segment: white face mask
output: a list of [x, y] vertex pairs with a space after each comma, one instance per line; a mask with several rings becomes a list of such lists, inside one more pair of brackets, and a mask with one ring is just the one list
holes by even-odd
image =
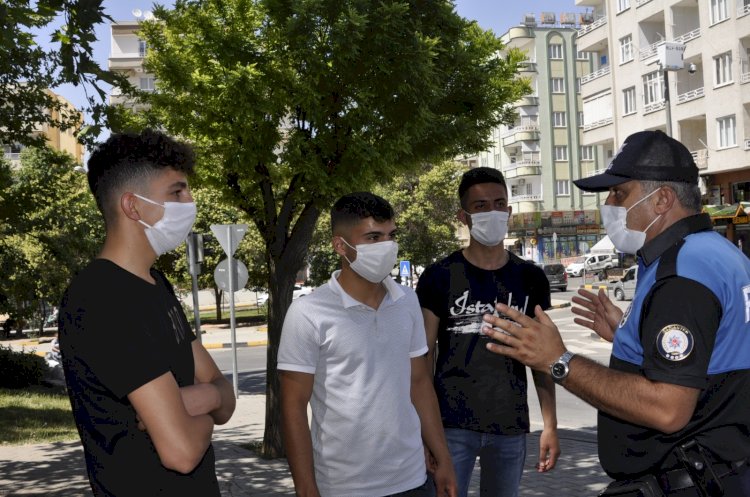
[[373, 283], [380, 283], [390, 274], [397, 261], [398, 245], [395, 241], [387, 241], [369, 244], [359, 244], [355, 246], [350, 245], [347, 241], [342, 238], [346, 245], [357, 251], [357, 257], [353, 262], [344, 256], [349, 263], [352, 270], [367, 280]]
[[659, 215], [648, 225], [644, 231], [631, 230], [627, 228], [627, 213], [632, 209], [658, 191], [657, 189], [647, 195], [627, 209], [621, 206], [601, 205], [600, 212], [605, 229], [615, 248], [620, 252], [634, 254], [644, 245], [647, 231], [661, 216]]
[[157, 256], [159, 256], [174, 249], [185, 240], [193, 226], [196, 216], [197, 209], [194, 202], [185, 203], [181, 202], [167, 202], [161, 204], [135, 193], [134, 195], [143, 200], [153, 204], [158, 205], [164, 208], [164, 213], [161, 219], [157, 223], [152, 226], [141, 220], [138, 221], [146, 227], [145, 233], [150, 244]]
[[471, 237], [481, 244], [490, 247], [497, 246], [507, 235], [509, 212], [492, 210], [494, 211], [484, 212], [471, 214], [465, 211], [470, 217], [472, 225], [470, 231]]

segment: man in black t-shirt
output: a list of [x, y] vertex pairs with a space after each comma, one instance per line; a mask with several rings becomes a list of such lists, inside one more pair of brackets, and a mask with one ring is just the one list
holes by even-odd
[[83, 444], [90, 483], [96, 496], [139, 497], [147, 495], [182, 496], [187, 495], [220, 496], [211, 441], [214, 424], [226, 423], [235, 409], [233, 389], [192, 332], [172, 288], [164, 276], [151, 267], [158, 256], [177, 247], [185, 239], [194, 222], [196, 210], [186, 179], [193, 171], [194, 157], [190, 148], [158, 132], [146, 131], [140, 134], [114, 134], [93, 152], [88, 164], [88, 182], [106, 223], [106, 238], [99, 256], [74, 278], [65, 293], [59, 312], [59, 337], [63, 366], [74, 417]]
[[[480, 456], [481, 472], [480, 496], [485, 497], [517, 497], [526, 453], [526, 434], [529, 430], [526, 369], [517, 361], [492, 354], [485, 346], [489, 339], [480, 333], [483, 314], [494, 312], [495, 303], [504, 303], [532, 317], [536, 304], [546, 309], [550, 307], [550, 287], [544, 272], [531, 262], [525, 261], [505, 250], [503, 243], [511, 210], [504, 178], [499, 171], [489, 168], [476, 168], [465, 173], [459, 187], [461, 206], [457, 218], [470, 228], [470, 245], [427, 268], [419, 280], [417, 292], [423, 312], [429, 350], [428, 357], [432, 365], [436, 342], [438, 353], [435, 371], [435, 386], [447, 439], [457, 477], [459, 496], [466, 496], [476, 457]], [[557, 431], [554, 384], [550, 379], [534, 373], [544, 422], [538, 464], [539, 471], [549, 471], [554, 467], [560, 452]]]

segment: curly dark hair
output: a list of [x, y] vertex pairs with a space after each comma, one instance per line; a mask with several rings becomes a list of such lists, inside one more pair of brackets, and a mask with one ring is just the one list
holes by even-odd
[[195, 163], [195, 156], [191, 146], [176, 140], [159, 131], [147, 129], [139, 133], [120, 133], [111, 135], [106, 141], [98, 145], [92, 153], [88, 161], [88, 183], [99, 209], [102, 213], [106, 222], [113, 220], [114, 208], [123, 189], [143, 186], [157, 172], [169, 168], [192, 175]]

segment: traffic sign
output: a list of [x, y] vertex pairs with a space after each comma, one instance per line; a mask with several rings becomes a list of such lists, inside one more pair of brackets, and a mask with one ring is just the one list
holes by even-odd
[[248, 224], [228, 224], [224, 225], [218, 224], [211, 225], [211, 229], [225, 253], [230, 257], [234, 254], [240, 242], [247, 232]]
[[400, 274], [402, 278], [406, 278], [410, 277], [411, 274], [410, 261], [406, 260], [404, 261], [400, 261]]
[[246, 266], [243, 262], [236, 259], [233, 260], [234, 272], [233, 284], [231, 290], [230, 288], [229, 275], [229, 260], [228, 258], [221, 261], [217, 266], [214, 272], [214, 278], [220, 289], [226, 292], [235, 291], [245, 287], [249, 279], [248, 270]]

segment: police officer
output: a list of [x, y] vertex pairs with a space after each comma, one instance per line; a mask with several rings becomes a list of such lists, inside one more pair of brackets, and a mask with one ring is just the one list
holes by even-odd
[[614, 343], [609, 368], [567, 350], [556, 326], [539, 307], [534, 320], [499, 303], [496, 309], [514, 322], [495, 316], [485, 316], [484, 333], [494, 339], [488, 346], [491, 351], [517, 359], [535, 369], [548, 372], [556, 382], [598, 409], [599, 459], [605, 471], [615, 480], [602, 495], [749, 496], [750, 488], [750, 261], [731, 243], [713, 230], [709, 217], [702, 213], [697, 169], [689, 151], [681, 143], [658, 131], [642, 131], [629, 136], [603, 173], [574, 182], [582, 191], [610, 191], [601, 213], [604, 228], [618, 251], [638, 254], [638, 281], [633, 301], [624, 313], [609, 300], [602, 289], [596, 294], [582, 290], [574, 297], [576, 321]]

